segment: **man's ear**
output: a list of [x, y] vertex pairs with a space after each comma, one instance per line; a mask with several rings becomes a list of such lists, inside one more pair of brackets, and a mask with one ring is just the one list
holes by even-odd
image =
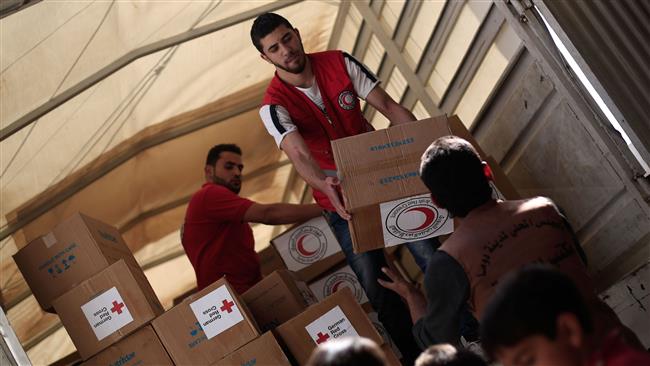
[[488, 181], [494, 181], [493, 173], [490, 167], [487, 162], [483, 161], [482, 160], [483, 171], [484, 175]]
[[579, 349], [583, 347], [585, 340], [584, 330], [583, 330], [579, 320], [575, 314], [567, 312], [558, 315], [556, 319], [556, 339], [570, 345], [574, 348]]
[[214, 175], [214, 167], [209, 165], [205, 165], [204, 168], [204, 175], [206, 178], [211, 177]]

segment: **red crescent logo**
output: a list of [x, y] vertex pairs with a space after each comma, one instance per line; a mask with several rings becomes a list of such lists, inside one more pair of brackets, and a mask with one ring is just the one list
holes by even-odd
[[304, 234], [306, 235], [303, 235], [298, 239], [296, 243], [296, 247], [299, 253], [304, 256], [308, 257], [314, 255], [317, 251], [318, 250], [310, 251], [306, 250], [304, 247], [303, 243], [304, 239], [308, 236], [308, 234]]
[[343, 283], [345, 282], [343, 281], [339, 281], [335, 283], [332, 287], [332, 288], [331, 292], [334, 293], [338, 291], [338, 287]]
[[343, 97], [343, 103], [346, 105], [353, 105], [353, 99], [352, 95], [348, 94]]
[[435, 218], [435, 214], [433, 210], [427, 207], [415, 207], [405, 211], [406, 213], [414, 211], [417, 211], [422, 213], [425, 215], [425, 219], [424, 223], [420, 225], [421, 226], [408, 230], [411, 231], [418, 231], [423, 229], [429, 226], [434, 222]]

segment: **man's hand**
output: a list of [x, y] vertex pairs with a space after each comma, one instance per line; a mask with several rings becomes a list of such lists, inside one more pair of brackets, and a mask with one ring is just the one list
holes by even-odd
[[391, 281], [383, 280], [379, 278], [378, 281], [380, 285], [386, 288], [395, 292], [403, 298], [408, 300], [411, 295], [412, 297], [415, 293], [419, 293], [421, 296], [421, 292], [411, 284], [406, 281], [401, 275], [396, 273], [390, 269], [386, 267], [382, 267], [382, 271], [389, 277]]
[[352, 216], [348, 213], [340, 199], [336, 187], [340, 185], [339, 179], [335, 177], [326, 177], [324, 181], [325, 184], [322, 190], [327, 196], [339, 215], [346, 220], [350, 220]]

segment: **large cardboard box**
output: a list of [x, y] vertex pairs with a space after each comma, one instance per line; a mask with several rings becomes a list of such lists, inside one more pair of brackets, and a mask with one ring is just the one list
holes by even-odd
[[309, 281], [326, 271], [343, 260], [344, 256], [335, 235], [324, 216], [320, 216], [293, 227], [272, 239], [271, 243], [275, 248], [285, 264], [287, 269], [298, 273], [298, 276], [305, 281]]
[[248, 290], [241, 296], [262, 331], [272, 330], [281, 324], [299, 314], [310, 305], [316, 303], [317, 301], [314, 295], [306, 284], [298, 279], [289, 270], [280, 270], [274, 272], [260, 281]]
[[82, 366], [97, 366], [101, 365], [106, 366], [144, 366], [173, 365], [172, 361], [163, 346], [158, 337], [151, 326], [145, 326], [134, 333], [114, 344], [82, 364]]
[[214, 366], [225, 366], [240, 365], [244, 366], [263, 365], [286, 366], [291, 366], [290, 362], [275, 338], [271, 332], [266, 332], [261, 336], [244, 346], [215, 363]]
[[273, 245], [269, 245], [257, 253], [260, 261], [260, 265], [262, 276], [266, 276], [277, 270], [286, 269], [286, 266], [279, 254]]
[[224, 278], [222, 278], [200, 291], [190, 296], [164, 314], [152, 321], [152, 325], [175, 364], [184, 365], [210, 365], [254, 339], [260, 335], [258, 328], [245, 305]]
[[277, 333], [299, 364], [305, 364], [313, 350], [320, 344], [333, 339], [349, 336], [360, 336], [369, 338], [382, 346], [383, 340], [372, 324], [364, 311], [357, 302], [349, 288], [343, 288], [319, 303], [311, 306], [301, 314], [295, 317], [276, 328]]
[[124, 260], [120, 260], [80, 284], [53, 301], [53, 306], [71, 338], [81, 357], [85, 360], [131, 333], [163, 312], [163, 308], [141, 269], [135, 269], [127, 266]]
[[53, 299], [61, 295], [83, 281], [121, 259], [132, 268], [139, 268], [138, 264], [116, 228], [84, 215], [77, 213], [59, 224], [48, 234], [32, 241], [16, 253], [13, 258], [39, 304], [46, 311], [52, 311], [51, 304]]
[[[332, 147], [338, 172], [341, 178], [341, 185], [346, 208], [354, 215], [349, 223], [355, 253], [447, 234], [453, 232], [453, 221], [447, 211], [437, 207], [431, 201], [429, 191], [419, 178], [420, 157], [435, 138], [453, 134], [471, 142], [483, 158], [487, 156], [456, 115], [451, 117], [440, 116], [376, 131], [332, 141]], [[497, 187], [501, 187], [501, 182], [496, 180]], [[502, 179], [506, 175], [494, 174]], [[499, 170], [498, 165], [492, 170]]]
[[369, 301], [361, 284], [350, 266], [346, 264], [346, 265], [337, 267], [309, 284], [309, 287], [319, 301], [321, 301], [335, 292], [346, 287], [351, 290], [356, 300], [360, 304], [365, 304]]

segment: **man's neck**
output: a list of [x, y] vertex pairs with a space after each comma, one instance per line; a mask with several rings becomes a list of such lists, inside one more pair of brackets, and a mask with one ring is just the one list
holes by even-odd
[[312, 86], [314, 82], [314, 75], [309, 57], [306, 54], [306, 61], [304, 70], [300, 74], [291, 73], [282, 69], [276, 67], [278, 77], [285, 82], [291, 85], [302, 88], [308, 88]]

